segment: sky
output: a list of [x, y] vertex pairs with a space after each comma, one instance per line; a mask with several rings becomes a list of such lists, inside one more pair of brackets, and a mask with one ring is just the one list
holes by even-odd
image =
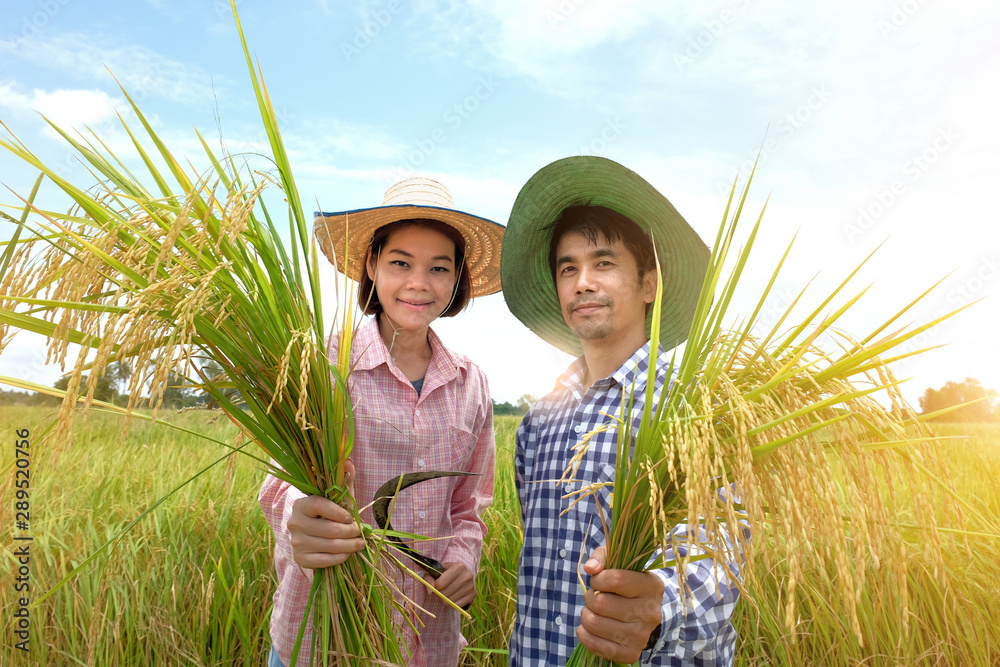
[[[403, 176], [425, 175], [447, 184], [459, 209], [506, 224], [517, 190], [541, 167], [564, 156], [586, 154], [612, 158], [638, 173], [667, 197], [708, 244], [715, 238], [730, 187], [759, 159], [747, 203], [748, 218], [763, 214], [762, 227], [732, 313], [748, 312], [793, 235], [796, 242], [761, 319], [767, 326], [811, 280], [801, 313], [812, 309], [872, 251], [850, 294], [872, 286], [843, 321], [843, 329], [862, 338], [936, 282], [944, 280], [901, 320], [919, 325], [963, 305], [976, 304], [919, 337], [911, 349], [942, 346], [896, 366], [907, 399], [915, 405], [925, 389], [971, 377], [1000, 390], [1000, 357], [996, 335], [1000, 281], [1000, 233], [993, 195], [1000, 172], [1000, 5], [993, 2], [905, 0], [663, 2], [659, 0], [457, 1], [436, 0], [352, 2], [308, 0], [282, 4], [237, 0], [242, 26], [271, 93], [305, 209], [333, 211], [377, 206], [388, 186]], [[173, 151], [201, 159], [195, 128], [235, 152], [257, 150], [265, 141], [229, 1], [7, 0], [0, 28], [0, 120], [59, 174], [84, 187], [94, 181], [39, 113], [65, 128], [91, 129], [114, 150], [129, 151], [116, 112], [133, 123], [116, 80], [129, 91]], [[470, 356], [487, 374], [495, 401], [545, 394], [571, 359], [539, 339], [509, 314], [501, 294], [475, 300], [467, 312], [433, 325], [447, 345]], [[45, 366], [43, 340], [19, 335], [0, 356], [0, 373], [51, 384], [60, 376], [59, 366]], [[11, 214], [38, 174], [5, 151], [0, 156], [0, 204]], [[58, 193], [46, 185], [39, 199], [48, 208], [66, 207]], [[13, 226], [0, 220], [0, 239], [10, 238]]]

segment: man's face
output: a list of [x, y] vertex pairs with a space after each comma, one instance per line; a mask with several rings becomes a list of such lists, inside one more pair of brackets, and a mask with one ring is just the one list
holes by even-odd
[[641, 336], [645, 339], [645, 304], [654, 302], [656, 285], [655, 271], [649, 271], [640, 282], [636, 260], [620, 240], [610, 244], [602, 234], [593, 243], [580, 233], [568, 232], [560, 238], [555, 255], [555, 281], [561, 309], [566, 323], [577, 337], [584, 341]]

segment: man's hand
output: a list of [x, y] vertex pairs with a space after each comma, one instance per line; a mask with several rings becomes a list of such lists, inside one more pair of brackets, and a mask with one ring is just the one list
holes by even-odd
[[[360, 537], [361, 531], [350, 512], [328, 499], [318, 496], [309, 496], [295, 500], [292, 506], [292, 512], [287, 525], [290, 534], [294, 560], [300, 566], [312, 569], [323, 568], [343, 563], [351, 554], [364, 549], [364, 540]], [[351, 485], [354, 471], [353, 465], [349, 460], [345, 467], [348, 484]]]
[[591, 577], [591, 589], [585, 593], [585, 606], [581, 613], [581, 625], [576, 628], [579, 642], [596, 655], [627, 665], [638, 661], [652, 633], [661, 622], [661, 609], [664, 586], [662, 582], [654, 573], [612, 569], [605, 570], [606, 546], [600, 546], [583, 567]]
[[429, 582], [439, 591], [459, 607], [463, 608], [473, 602], [477, 593], [475, 585], [475, 579], [471, 572], [462, 564], [453, 562], [445, 564], [445, 572], [436, 580], [428, 578]]

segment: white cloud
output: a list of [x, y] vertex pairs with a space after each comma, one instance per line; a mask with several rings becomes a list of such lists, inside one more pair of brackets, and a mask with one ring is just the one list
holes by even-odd
[[38, 66], [105, 83], [114, 82], [115, 77], [138, 102], [150, 96], [191, 103], [214, 99], [214, 90], [228, 84], [223, 77], [214, 77], [199, 66], [170, 59], [147, 47], [135, 44], [114, 44], [112, 40], [100, 35], [76, 33], [63, 33], [48, 39], [37, 38], [31, 39], [17, 38], [0, 41], [0, 52]]
[[65, 127], [77, 127], [96, 123], [113, 116], [115, 104], [122, 101], [113, 99], [106, 93], [99, 90], [66, 90], [61, 89], [50, 92], [34, 90], [34, 105], [37, 110], [58, 125]]
[[425, 0], [416, 6], [433, 37], [422, 42], [426, 48], [440, 51], [449, 57], [469, 61], [486, 56], [485, 68], [527, 78], [550, 93], [571, 98], [590, 98], [594, 92], [593, 79], [613, 76], [608, 63], [595, 58], [595, 50], [613, 43], [622, 43], [642, 27], [668, 14], [665, 5], [644, 0], [621, 0], [613, 4], [582, 0], [563, 0], [540, 3], [533, 0], [513, 0], [502, 3], [479, 0], [459, 3], [452, 0]]
[[82, 90], [58, 89], [50, 91], [35, 89], [29, 93], [22, 92], [16, 82], [0, 82], [0, 105], [16, 113], [23, 113], [37, 111], [59, 126], [65, 128], [81, 128], [85, 125], [93, 125], [114, 117], [116, 105], [123, 101], [113, 98], [102, 90]]

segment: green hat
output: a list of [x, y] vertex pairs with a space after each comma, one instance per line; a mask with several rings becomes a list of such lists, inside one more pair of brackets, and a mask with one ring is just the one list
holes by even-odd
[[[505, 300], [511, 313], [542, 339], [575, 357], [583, 354], [580, 342], [565, 323], [549, 263], [549, 250], [553, 230], [545, 228], [558, 219], [566, 207], [585, 205], [603, 206], [624, 215], [650, 234], [656, 246], [663, 284], [660, 344], [664, 350], [677, 346], [687, 338], [709, 262], [709, 248], [666, 198], [637, 174], [612, 160], [594, 156], [578, 156], [560, 159], [542, 168], [529, 179], [517, 196], [505, 232], [501, 257], [501, 278]], [[649, 329], [652, 314], [651, 309], [646, 323]]]

